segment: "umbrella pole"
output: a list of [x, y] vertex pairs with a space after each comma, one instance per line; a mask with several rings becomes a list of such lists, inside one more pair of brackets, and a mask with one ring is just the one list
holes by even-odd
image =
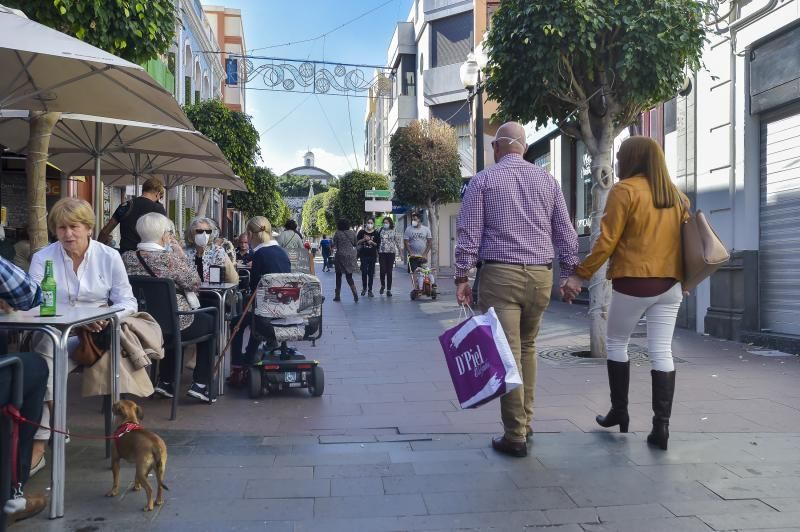
[[139, 187], [139, 178], [141, 169], [140, 162], [140, 153], [135, 153], [135, 163], [136, 167], [133, 175], [134, 181], [133, 180], [134, 190], [134, 197], [139, 195], [138, 185]]
[[98, 236], [104, 225], [104, 219], [103, 215], [104, 209], [104, 201], [103, 187], [101, 175], [101, 161], [99, 152], [101, 140], [101, 125], [98, 121], [95, 125], [95, 188], [95, 233]]

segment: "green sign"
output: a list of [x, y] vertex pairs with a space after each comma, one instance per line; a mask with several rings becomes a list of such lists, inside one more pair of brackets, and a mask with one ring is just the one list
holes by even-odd
[[365, 197], [367, 198], [386, 199], [390, 199], [392, 194], [390, 190], [365, 190]]

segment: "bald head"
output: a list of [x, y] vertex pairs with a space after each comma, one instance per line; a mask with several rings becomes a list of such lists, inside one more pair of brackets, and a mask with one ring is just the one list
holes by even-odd
[[495, 161], [499, 161], [504, 156], [513, 153], [523, 155], [527, 148], [525, 137], [526, 137], [525, 131], [522, 125], [516, 122], [506, 122], [498, 128], [493, 145], [494, 151]]

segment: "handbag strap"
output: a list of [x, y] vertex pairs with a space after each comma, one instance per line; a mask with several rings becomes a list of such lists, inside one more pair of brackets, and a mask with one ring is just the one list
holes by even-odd
[[140, 250], [136, 250], [136, 255], [140, 263], [143, 267], [148, 273], [151, 277], [158, 277], [146, 263], [141, 255], [141, 254]]

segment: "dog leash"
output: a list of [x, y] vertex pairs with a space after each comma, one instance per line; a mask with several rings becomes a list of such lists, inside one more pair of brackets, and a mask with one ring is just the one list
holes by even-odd
[[[64, 431], [50, 427], [44, 427], [40, 424], [27, 419], [12, 405], [5, 405], [2, 409], [2, 413], [11, 420], [14, 426], [13, 431], [18, 431], [18, 426], [22, 423], [38, 428], [46, 428], [53, 432], [80, 439], [101, 440], [110, 440], [120, 438], [116, 434], [109, 436], [104, 436], [80, 434]], [[12, 446], [14, 436], [12, 431]]]
[[245, 307], [224, 348], [218, 356], [215, 364], [212, 370], [212, 383], [214, 378], [216, 378], [219, 372], [221, 362], [224, 360], [224, 356], [230, 347], [235, 337], [238, 333], [244, 320], [245, 320], [257, 294], [257, 290], [254, 290]]

